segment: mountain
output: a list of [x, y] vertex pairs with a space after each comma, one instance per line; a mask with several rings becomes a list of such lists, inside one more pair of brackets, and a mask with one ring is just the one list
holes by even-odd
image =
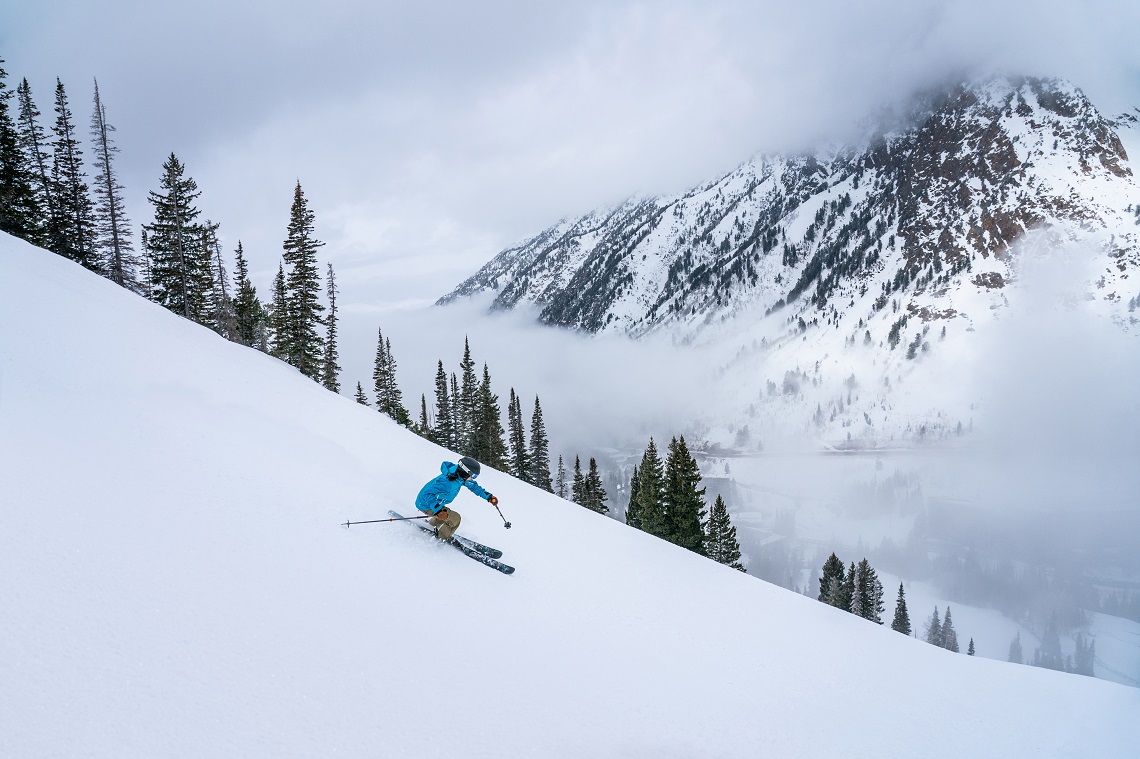
[[[906, 114], [871, 132], [863, 144], [796, 156], [757, 156], [723, 177], [680, 195], [632, 199], [618, 206], [558, 224], [519, 245], [503, 251], [439, 303], [488, 290], [497, 291], [493, 307], [506, 310], [522, 303], [537, 304], [543, 322], [594, 332], [621, 331], [637, 335], [668, 325], [707, 324], [726, 314], [757, 303], [771, 312], [786, 308], [809, 321], [875, 317], [896, 297], [925, 321], [948, 318], [939, 303], [947, 293], [964, 288], [1002, 289], [1012, 277], [1010, 251], [1029, 229], [1044, 228], [1069, 238], [1094, 239], [1103, 248], [1108, 298], [1118, 298], [1119, 275], [1140, 266], [1140, 241], [1134, 212], [1140, 193], [1114, 123], [1102, 116], [1080, 90], [1061, 80], [996, 78], [915, 99]], [[848, 304], [870, 292], [870, 303]]]
[[378, 413], [325, 390], [276, 359], [233, 344], [52, 254], [0, 234], [0, 673], [0, 754], [7, 757], [396, 756], [733, 756], [768, 753], [784, 757], [1131, 756], [1140, 738], [1140, 690], [1082, 677], [951, 654], [699, 557], [487, 469], [480, 478], [515, 526], [507, 532], [494, 511], [471, 496], [459, 502], [463, 533], [499, 547], [519, 571], [506, 578], [398, 523], [341, 528], [344, 519], [381, 518], [389, 507], [407, 510], [419, 488], [451, 454], [409, 433]]

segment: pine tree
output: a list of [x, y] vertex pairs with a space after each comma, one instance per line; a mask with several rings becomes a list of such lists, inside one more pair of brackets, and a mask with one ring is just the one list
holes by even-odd
[[279, 270], [274, 280], [273, 294], [268, 313], [268, 321], [270, 336], [270, 354], [283, 361], [287, 359], [288, 351], [288, 302], [285, 275], [283, 265], [279, 263]]
[[942, 647], [944, 642], [944, 638], [938, 609], [936, 605], [932, 618], [927, 621], [924, 635], [924, 639], [929, 643], [936, 646]]
[[82, 156], [63, 83], [57, 78], [55, 105], [56, 119], [54, 129], [52, 174], [51, 181], [55, 203], [56, 217], [51, 225], [55, 236], [53, 250], [93, 271], [103, 273], [104, 265], [96, 256], [93, 244], [93, 211], [82, 163]]
[[676, 544], [702, 555], [705, 555], [704, 524], [706, 513], [704, 498], [705, 488], [701, 487], [701, 476], [696, 460], [691, 454], [683, 436], [672, 440], [669, 446], [665, 468], [665, 510], [669, 517], [669, 532], [667, 539]]
[[950, 607], [948, 606], [942, 623], [941, 632], [941, 644], [943, 648], [958, 653], [960, 652], [956, 631], [953, 626]]
[[20, 141], [28, 165], [37, 215], [28, 241], [51, 249], [55, 237], [51, 232], [51, 220], [57, 218], [47, 156], [47, 139], [38, 120], [40, 113], [34, 103], [26, 77], [17, 89], [19, 108], [18, 124]]
[[365, 406], [371, 406], [360, 382], [358, 380], [355, 398], [356, 402]]
[[842, 587], [842, 594], [839, 607], [844, 609], [850, 611], [853, 603], [855, 591], [856, 571], [856, 564], [852, 561], [848, 570], [845, 581]]
[[387, 375], [389, 366], [385, 350], [385, 340], [382, 332], [382, 328], [378, 328], [377, 348], [374, 363], [373, 379], [377, 410], [381, 413], [390, 414], [389, 399], [387, 393], [391, 383]]
[[732, 525], [730, 517], [722, 497], [718, 494], [714, 502], [708, 521], [707, 546], [707, 555], [715, 561], [741, 571], [746, 571], [740, 562], [741, 554], [737, 539], [736, 528]]
[[508, 429], [510, 454], [509, 459], [509, 472], [515, 477], [525, 482], [529, 482], [530, 467], [529, 454], [525, 439], [521, 406], [513, 387], [510, 390], [508, 414]]
[[378, 344], [373, 375], [377, 400], [377, 410], [389, 416], [399, 424], [408, 427], [412, 426], [411, 416], [402, 402], [402, 392], [398, 385], [396, 377], [397, 364], [391, 348], [390, 340], [383, 337], [382, 330], [378, 330]]
[[549, 446], [540, 403], [537, 394], [531, 421], [531, 438], [529, 454], [530, 476], [528, 482], [548, 492], [553, 492], [551, 477], [549, 457]]
[[30, 159], [25, 150], [16, 121], [12, 116], [9, 102], [14, 93], [7, 85], [7, 74], [3, 67], [4, 60], [0, 57], [0, 230], [34, 243], [40, 242], [40, 209], [37, 201], [34, 183], [34, 175]]
[[426, 401], [426, 394], [421, 394], [421, 412], [420, 419], [416, 426], [413, 428], [416, 433], [425, 438], [430, 440], [432, 437], [432, 428], [428, 413]]
[[432, 441], [443, 447], [454, 451], [456, 442], [453, 421], [453, 414], [448, 389], [447, 375], [441, 359], [439, 360], [435, 380], [435, 410], [436, 422], [433, 432]]
[[1020, 664], [1024, 663], [1024, 657], [1020, 639], [1020, 630], [1015, 634], [1015, 638], [1011, 641], [1008, 658], [1008, 661], [1013, 663]]
[[639, 466], [639, 476], [637, 509], [642, 531], [664, 538], [670, 533], [671, 525], [665, 506], [665, 479], [664, 468], [653, 439], [651, 438]]
[[96, 80], [94, 92], [94, 110], [91, 123], [92, 142], [95, 152], [94, 165], [96, 172], [94, 187], [95, 196], [93, 242], [96, 259], [106, 262], [106, 275], [121, 286], [141, 294], [146, 292], [139, 273], [140, 262], [134, 254], [129, 221], [126, 215], [123, 194], [124, 189], [119, 182], [113, 166], [113, 158], [120, 151], [109, 136], [116, 128], [108, 123]]
[[460, 443], [459, 450], [464, 455], [474, 456], [477, 460], [476, 450], [480, 447], [476, 441], [477, 396], [480, 388], [474, 371], [475, 363], [472, 358], [468, 340], [465, 336], [464, 352], [460, 365], [460, 401], [457, 411], [457, 417], [461, 423], [456, 428]]
[[450, 390], [453, 442], [451, 446], [451, 450], [462, 453], [468, 444], [469, 437], [466, 430], [470, 420], [464, 416], [464, 412], [462, 408], [462, 399], [456, 374], [452, 372], [450, 379]]
[[331, 262], [327, 266], [327, 297], [329, 308], [326, 324], [327, 329], [325, 338], [323, 362], [321, 376], [322, 385], [334, 393], [340, 393], [340, 383], [339, 376], [341, 369], [338, 362], [339, 358], [337, 347], [337, 324], [338, 320], [336, 299], [338, 292], [335, 282], [335, 275]]
[[211, 279], [204, 289], [210, 293], [208, 309], [209, 319], [203, 321], [227, 340], [237, 341], [237, 326], [232, 303], [227, 287], [228, 276], [222, 259], [221, 246], [217, 236], [219, 225], [207, 220], [200, 229], [200, 247], [209, 260], [208, 273]]
[[283, 259], [287, 268], [287, 285], [289, 328], [288, 344], [289, 362], [303, 374], [315, 380], [320, 380], [324, 350], [324, 341], [317, 328], [323, 324], [321, 313], [325, 310], [319, 301], [321, 286], [315, 251], [325, 244], [314, 237], [315, 214], [310, 210], [299, 181], [295, 187], [286, 238], [283, 244]]
[[967, 655], [971, 656], [975, 656], [975, 648], [972, 636], [969, 641], [969, 647], [968, 645]]
[[555, 493], [561, 498], [565, 499], [567, 494], [567, 475], [562, 456], [560, 454], [558, 461], [558, 465], [555, 486]]
[[884, 609], [882, 599], [882, 586], [875, 571], [865, 557], [856, 568], [852, 602], [850, 610], [855, 614], [871, 621], [881, 624], [881, 613]]
[[606, 503], [607, 497], [595, 458], [591, 456], [588, 471], [582, 482], [582, 498], [581, 505], [593, 511], [603, 514], [608, 513], [609, 509]]
[[507, 448], [504, 438], [504, 432], [501, 422], [501, 413], [497, 395], [493, 393], [488, 366], [484, 364], [482, 381], [478, 386], [475, 399], [474, 438], [477, 453], [474, 458], [496, 469], [503, 470], [507, 468]]
[[580, 458], [576, 455], [575, 459], [574, 470], [571, 488], [571, 501], [579, 505], [584, 505], [585, 497], [585, 479], [581, 469]]
[[912, 630], [906, 603], [903, 583], [900, 582], [895, 611], [891, 629], [909, 636]]
[[643, 529], [642, 521], [640, 515], [640, 509], [638, 496], [640, 484], [640, 478], [638, 465], [634, 465], [630, 481], [629, 499], [626, 510], [625, 519], [627, 525], [639, 529]]
[[147, 246], [151, 263], [152, 299], [160, 305], [184, 317], [201, 323], [207, 316], [206, 310], [208, 295], [204, 285], [211, 281], [209, 261], [202, 256], [200, 242], [201, 228], [194, 223], [200, 212], [193, 204], [200, 193], [194, 180], [188, 177], [184, 178], [184, 168], [173, 152], [163, 165], [163, 175], [160, 181], [160, 192], [150, 191], [149, 200], [154, 207], [154, 222], [144, 227], [147, 233]]
[[240, 240], [235, 253], [235, 273], [234, 284], [235, 294], [233, 305], [237, 336], [236, 341], [249, 347], [256, 347], [259, 339], [259, 325], [265, 320], [265, 310], [257, 296], [256, 290], [249, 277], [248, 264], [244, 256]]
[[843, 588], [846, 583], [846, 571], [843, 563], [833, 552], [823, 564], [821, 576], [819, 580], [819, 593], [818, 600], [832, 606], [845, 608], [842, 604]]

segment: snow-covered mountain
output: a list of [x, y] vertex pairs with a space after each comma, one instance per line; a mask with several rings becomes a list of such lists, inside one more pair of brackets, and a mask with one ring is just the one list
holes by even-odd
[[0, 755], [7, 757], [574, 756], [951, 756], [1127, 757], [1140, 742], [1140, 691], [1087, 678], [949, 653], [731, 570], [489, 470], [481, 478], [515, 526], [505, 531], [496, 512], [472, 497], [458, 503], [464, 533], [500, 547], [518, 572], [504, 577], [400, 524], [340, 528], [344, 519], [382, 517], [388, 508], [405, 509], [447, 453], [346, 398], [330, 393], [275, 359], [230, 343], [52, 254], [0, 235], [0, 702]]
[[[666, 336], [673, 341], [710, 345], [730, 404], [703, 421], [724, 437], [751, 417], [770, 429], [794, 417], [798, 431], [843, 444], [879, 445], [893, 439], [954, 434], [971, 425], [971, 410], [985, 399], [960, 393], [932, 400], [928, 394], [902, 400], [885, 386], [907, 380], [928, 352], [943, 353], [941, 362], [961, 365], [978, 357], [982, 325], [1023, 296], [1021, 265], [1059, 247], [1076, 252], [1079, 296], [1094, 313], [1136, 333], [1132, 310], [1140, 298], [1140, 189], [1124, 146], [1137, 132], [1134, 114], [1107, 120], [1077, 88], [1061, 80], [993, 78], [916, 98], [902, 114], [882, 118], [861, 145], [834, 147], [808, 155], [756, 157], [715, 181], [676, 196], [640, 198], [560, 224], [500, 254], [439, 302], [493, 290], [496, 310], [532, 303], [546, 323], [588, 331]], [[794, 395], [794, 412], [785, 404], [766, 416], [756, 412], [761, 400]], [[931, 380], [938, 360], [916, 373]]]

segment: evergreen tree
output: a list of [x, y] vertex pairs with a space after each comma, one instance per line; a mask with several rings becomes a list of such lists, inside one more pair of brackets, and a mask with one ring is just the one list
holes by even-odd
[[325, 322], [327, 328], [324, 347], [324, 353], [321, 379], [324, 386], [331, 391], [336, 393], [340, 393], [340, 383], [339, 376], [341, 369], [338, 362], [339, 358], [337, 347], [337, 325], [338, 321], [336, 299], [338, 292], [335, 282], [335, 275], [331, 262], [327, 266], [327, 298], [329, 305], [329, 312]]
[[396, 377], [397, 364], [392, 351], [390, 340], [383, 337], [382, 330], [378, 330], [378, 345], [373, 375], [377, 400], [377, 410], [389, 416], [399, 424], [408, 427], [412, 426], [411, 416], [402, 402], [402, 392], [398, 385]]
[[929, 643], [936, 646], [942, 647], [945, 640], [942, 631], [942, 624], [940, 620], [939, 612], [936, 605], [932, 618], [927, 621], [925, 630], [924, 639]]
[[93, 211], [82, 161], [82, 156], [63, 83], [57, 79], [55, 106], [56, 120], [54, 128], [52, 176], [51, 181], [55, 203], [56, 217], [51, 225], [55, 236], [53, 250], [93, 271], [103, 273], [104, 265], [97, 257], [93, 244]]
[[109, 136], [116, 128], [108, 123], [96, 80], [94, 94], [94, 110], [91, 123], [92, 142], [95, 152], [94, 165], [96, 172], [94, 187], [96, 201], [93, 214], [93, 245], [97, 259], [106, 263], [106, 274], [112, 281], [139, 294], [146, 293], [139, 272], [140, 262], [134, 254], [129, 221], [126, 215], [122, 187], [113, 166], [113, 157], [120, 151]]
[[488, 365], [484, 364], [482, 381], [477, 388], [475, 407], [476, 411], [474, 420], [476, 459], [496, 469], [503, 470], [507, 468], [507, 448], [504, 438], [504, 432], [501, 422], [501, 412], [496, 394], [492, 392]]
[[[236, 341], [247, 346], [256, 347], [259, 339], [259, 326], [265, 319], [265, 310], [257, 296], [256, 290], [249, 277], [248, 264], [244, 256], [240, 240], [235, 252], [236, 266], [234, 282], [235, 295], [233, 305], [236, 330]], [[282, 285], [284, 280], [282, 271]]]
[[912, 630], [906, 603], [903, 584], [900, 582], [895, 611], [891, 629], [909, 636]]
[[967, 655], [971, 656], [975, 656], [975, 648], [973, 638], [972, 640], [972, 636], [969, 641], [969, 647], [968, 645]]
[[509, 466], [510, 473], [515, 477], [525, 482], [529, 482], [530, 467], [529, 452], [526, 445], [521, 406], [513, 387], [510, 390], [508, 414], [508, 428], [510, 453]]
[[450, 450], [458, 452], [463, 452], [469, 441], [469, 436], [466, 431], [470, 421], [464, 414], [462, 407], [462, 399], [456, 374], [452, 372], [450, 379], [452, 426], [453, 442]]
[[591, 456], [588, 471], [582, 482], [582, 498], [581, 505], [593, 511], [603, 514], [608, 513], [609, 509], [605, 502], [607, 497], [595, 458]]
[[942, 624], [941, 631], [941, 643], [942, 647], [959, 654], [960, 650], [956, 632], [953, 626], [951, 615], [951, 611], [948, 605]]
[[195, 180], [184, 176], [184, 168], [173, 152], [163, 165], [163, 175], [160, 181], [160, 192], [150, 191], [149, 200], [154, 207], [154, 222], [145, 226], [151, 266], [152, 300], [173, 312], [200, 323], [208, 318], [207, 308], [208, 294], [206, 286], [211, 280], [209, 260], [201, 254], [201, 227], [194, 223], [200, 212], [194, 205], [194, 200], [200, 195]]
[[48, 142], [38, 119], [41, 114], [35, 106], [26, 77], [17, 89], [17, 97], [19, 105], [18, 128], [21, 145], [27, 161], [37, 215], [28, 241], [52, 249], [55, 238], [51, 230], [51, 221], [57, 218], [50, 175], [47, 151]]
[[268, 320], [270, 336], [270, 354], [284, 361], [288, 354], [288, 308], [286, 283], [283, 264], [279, 263], [279, 270], [274, 280], [273, 293], [268, 315]]
[[844, 609], [850, 611], [853, 603], [855, 591], [856, 571], [856, 564], [852, 561], [848, 570], [845, 581], [842, 587], [842, 594], [839, 607]]
[[10, 107], [10, 101], [14, 93], [7, 85], [7, 74], [3, 67], [4, 60], [0, 57], [0, 230], [34, 243], [40, 242], [40, 210], [35, 191], [33, 170]]
[[382, 332], [382, 328], [378, 328], [377, 350], [375, 355], [373, 377], [377, 409], [381, 413], [389, 414], [390, 407], [387, 393], [391, 383], [387, 375], [389, 366], [385, 349], [385, 340]]
[[670, 533], [671, 527], [669, 516], [665, 509], [665, 475], [664, 468], [653, 439], [651, 438], [639, 466], [640, 481], [637, 488], [638, 500], [636, 506], [642, 531], [664, 538]]
[[683, 436], [672, 440], [669, 446], [665, 468], [665, 510], [669, 517], [669, 532], [667, 539], [678, 545], [705, 556], [704, 523], [706, 512], [704, 498], [705, 488], [701, 487], [701, 476], [696, 460], [691, 454]]
[[741, 555], [736, 533], [736, 528], [732, 525], [730, 517], [722, 497], [718, 494], [714, 502], [708, 521], [707, 555], [715, 561], [741, 571], [746, 571], [740, 561]]
[[576, 454], [574, 467], [574, 471], [571, 488], [571, 501], [579, 505], [584, 505], [585, 497], [585, 478], [582, 472], [580, 463], [580, 459]]
[[427, 439], [432, 439], [432, 427], [429, 418], [426, 401], [426, 394], [421, 394], [421, 413], [420, 420], [414, 428], [414, 432]]
[[549, 457], [549, 446], [539, 399], [536, 394], [535, 404], [531, 422], [531, 438], [529, 454], [530, 477], [528, 481], [532, 484], [549, 492], [553, 492], [551, 477]]
[[461, 453], [479, 458], [476, 453], [479, 446], [476, 441], [477, 398], [479, 387], [474, 369], [475, 363], [472, 358], [468, 340], [465, 336], [464, 352], [460, 365], [460, 400], [457, 416], [460, 422], [456, 429], [459, 436]]
[[1008, 660], [1013, 663], [1020, 664], [1024, 663], [1024, 657], [1020, 639], [1020, 631], [1018, 631], [1015, 636], [1010, 645]]
[[232, 300], [229, 295], [228, 286], [228, 274], [225, 270], [220, 243], [217, 236], [218, 225], [207, 220], [201, 230], [201, 245], [210, 257], [210, 268], [211, 280], [209, 290], [211, 294], [210, 300], [212, 316], [210, 326], [226, 339], [237, 342], [237, 324]]
[[855, 579], [853, 585], [853, 596], [850, 610], [855, 614], [871, 621], [881, 624], [881, 614], [884, 608], [882, 600], [882, 586], [875, 571], [865, 557], [855, 569]]
[[358, 380], [355, 398], [356, 402], [365, 406], [371, 406], [360, 382]]
[[842, 605], [843, 593], [843, 588], [846, 583], [846, 571], [843, 563], [833, 552], [824, 563], [819, 583], [820, 590], [818, 600], [832, 606], [847, 608]]
[[319, 382], [323, 365], [324, 341], [317, 328], [323, 324], [321, 313], [325, 310], [319, 301], [321, 286], [315, 251], [325, 244], [315, 238], [315, 215], [310, 209], [298, 180], [295, 188], [286, 238], [283, 244], [283, 259], [287, 268], [288, 324], [288, 348], [289, 362], [307, 376]]
[[448, 389], [447, 375], [441, 359], [439, 360], [435, 380], [435, 410], [436, 422], [432, 437], [432, 441], [445, 448], [452, 450], [456, 449], [453, 414]]
[[630, 481], [629, 499], [626, 510], [625, 519], [627, 525], [639, 529], [643, 529], [640, 513], [639, 501], [638, 496], [640, 484], [640, 478], [638, 465], [634, 465]]
[[567, 494], [567, 480], [566, 471], [562, 456], [559, 455], [557, 473], [555, 485], [555, 491], [559, 497], [565, 499]]

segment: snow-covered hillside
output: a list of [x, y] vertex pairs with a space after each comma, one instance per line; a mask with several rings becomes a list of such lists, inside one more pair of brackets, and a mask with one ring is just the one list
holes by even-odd
[[1085, 678], [948, 653], [705, 560], [489, 470], [481, 477], [515, 527], [507, 531], [491, 507], [469, 496], [458, 503], [465, 533], [501, 548], [517, 574], [504, 577], [402, 525], [339, 526], [346, 518], [369, 519], [408, 505], [448, 453], [404, 431], [377, 413], [326, 391], [276, 360], [227, 342], [53, 255], [0, 236], [0, 757], [607, 756], [1130, 757], [1140, 743], [1140, 691]]

